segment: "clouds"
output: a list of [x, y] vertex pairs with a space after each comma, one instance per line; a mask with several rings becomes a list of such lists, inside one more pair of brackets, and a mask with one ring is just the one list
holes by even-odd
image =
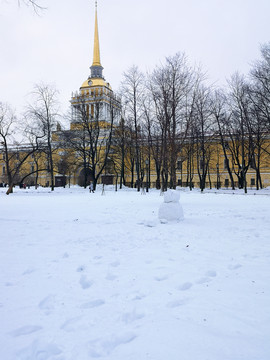
[[[101, 60], [106, 78], [116, 90], [120, 83], [122, 72], [133, 64], [137, 64], [142, 70], [151, 69], [166, 57], [180, 51], [184, 51], [192, 62], [200, 62], [208, 72], [210, 80], [224, 82], [226, 77], [236, 70], [246, 73], [251, 62], [259, 56], [259, 44], [269, 41], [270, 25], [266, 16], [270, 11], [270, 4], [268, 0], [261, 0], [257, 2], [253, 0], [191, 0], [187, 1], [171, 0], [166, 2], [159, 0], [109, 0], [99, 0], [98, 5], [99, 29], [101, 48]], [[94, 27], [94, 1], [76, 0], [46, 0], [47, 9], [40, 18], [34, 14], [31, 8], [23, 7], [18, 8], [16, 2], [9, 3], [2, 1], [0, 13], [1, 46], [0, 69], [1, 78], [0, 97], [1, 101], [8, 101], [20, 109], [25, 102], [24, 96], [31, 90], [34, 83], [41, 81], [54, 83], [60, 91], [63, 107], [67, 107], [71, 92], [77, 90], [88, 76], [92, 60]]]

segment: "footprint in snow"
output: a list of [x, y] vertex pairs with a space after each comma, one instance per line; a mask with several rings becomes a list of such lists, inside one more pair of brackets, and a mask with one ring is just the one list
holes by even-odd
[[133, 301], [138, 301], [143, 299], [147, 296], [145, 294], [137, 293], [139, 294], [135, 294], [135, 296], [130, 299]]
[[196, 281], [196, 284], [202, 284], [210, 282], [212, 280], [208, 277], [204, 277], [200, 278], [200, 279]]
[[117, 267], [121, 264], [120, 263], [119, 261], [115, 261], [111, 263], [110, 266], [113, 267]]
[[78, 326], [79, 323], [82, 318], [82, 316], [78, 317], [76, 317], [74, 318], [68, 319], [64, 322], [60, 328], [61, 329], [67, 332], [75, 332], [77, 330]]
[[154, 279], [159, 282], [162, 281], [167, 280], [168, 279], [168, 275], [162, 275], [160, 276], [155, 276], [155, 278]]
[[40, 360], [38, 359], [43, 360], [58, 359], [58, 354], [59, 356], [62, 352], [58, 347], [58, 346], [54, 344], [43, 343], [39, 342], [41, 341], [35, 340], [32, 344], [21, 350], [17, 352], [17, 356], [16, 359], [25, 360], [35, 359]]
[[206, 272], [205, 275], [206, 276], [212, 277], [216, 277], [217, 275], [216, 271], [212, 270], [210, 270]]
[[122, 318], [122, 321], [126, 324], [132, 323], [137, 320], [144, 318], [146, 316], [142, 313], [137, 313], [136, 310], [131, 311], [133, 312], [128, 313], [124, 313], [121, 318]]
[[127, 333], [122, 335], [116, 336], [114, 335], [109, 338], [101, 339], [90, 342], [89, 345], [90, 351], [89, 349], [89, 354], [91, 358], [98, 358], [107, 356], [111, 354], [117, 347], [125, 345], [133, 341], [137, 336], [133, 333]]
[[167, 307], [170, 308], [174, 308], [179, 307], [185, 305], [189, 302], [189, 299], [185, 298], [187, 299], [180, 299], [172, 301], [168, 303], [167, 302]]
[[202, 284], [210, 282], [212, 279], [213, 278], [217, 276], [217, 275], [216, 271], [212, 270], [210, 270], [206, 272], [204, 277], [201, 278], [196, 281], [196, 284]]
[[40, 326], [32, 326], [28, 325], [30, 326], [24, 326], [15, 330], [11, 332], [10, 333], [11, 336], [16, 337], [31, 334], [38, 331], [42, 329], [42, 327]]
[[29, 268], [25, 270], [22, 275], [28, 275], [34, 272], [35, 272], [36, 269], [34, 268]]
[[39, 309], [45, 311], [45, 314], [48, 315], [54, 310], [55, 300], [55, 295], [49, 295], [46, 297], [41, 301], [40, 302], [38, 306], [39, 306]]
[[117, 276], [110, 273], [108, 275], [107, 273], [106, 280], [113, 281], [118, 278]]
[[228, 269], [231, 270], [236, 270], [242, 267], [242, 265], [240, 264], [232, 264], [228, 266]]
[[179, 288], [180, 291], [185, 291], [190, 289], [191, 288], [193, 284], [190, 282], [186, 282], [182, 284]]
[[88, 309], [97, 307], [101, 306], [105, 304], [105, 301], [101, 299], [97, 299], [97, 300], [90, 301], [85, 303], [80, 306], [81, 309]]
[[87, 289], [91, 287], [93, 284], [93, 282], [91, 280], [87, 279], [86, 275], [82, 275], [80, 279], [80, 284], [83, 289]]

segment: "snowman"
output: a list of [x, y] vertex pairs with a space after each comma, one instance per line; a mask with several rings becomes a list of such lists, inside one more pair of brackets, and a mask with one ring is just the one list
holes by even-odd
[[184, 216], [182, 207], [180, 203], [179, 204], [180, 194], [178, 191], [174, 190], [169, 190], [164, 193], [164, 201], [160, 206], [159, 210], [158, 215], [159, 218], [161, 223], [174, 222], [178, 222], [184, 219]]

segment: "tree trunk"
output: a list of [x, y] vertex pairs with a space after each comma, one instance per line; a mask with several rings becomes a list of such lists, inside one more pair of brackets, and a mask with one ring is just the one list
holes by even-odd
[[10, 195], [8, 194], [13, 193], [13, 183], [11, 183], [10, 185], [9, 183], [8, 191], [7, 189], [6, 195]]

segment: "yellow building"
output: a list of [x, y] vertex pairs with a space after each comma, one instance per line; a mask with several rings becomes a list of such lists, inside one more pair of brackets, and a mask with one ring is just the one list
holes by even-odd
[[[73, 93], [70, 101], [71, 105], [71, 117], [70, 130], [66, 131], [58, 130], [54, 135], [56, 142], [66, 137], [67, 143], [65, 149], [62, 148], [58, 153], [59, 156], [67, 155], [73, 164], [69, 177], [69, 181], [73, 184], [87, 185], [91, 181], [95, 182], [98, 173], [102, 172], [98, 177], [98, 181], [104, 180], [106, 175], [107, 181], [113, 182], [113, 174], [105, 174], [110, 160], [107, 150], [109, 139], [120, 121], [121, 109], [121, 102], [114, 93], [110, 85], [105, 79], [103, 75], [103, 69], [100, 58], [100, 49], [98, 29], [97, 6], [96, 3], [95, 16], [94, 41], [93, 54], [93, 60], [88, 78], [83, 82], [78, 92]], [[57, 174], [58, 183], [64, 183], [61, 180], [61, 174]], [[109, 152], [113, 151], [110, 147]]]

